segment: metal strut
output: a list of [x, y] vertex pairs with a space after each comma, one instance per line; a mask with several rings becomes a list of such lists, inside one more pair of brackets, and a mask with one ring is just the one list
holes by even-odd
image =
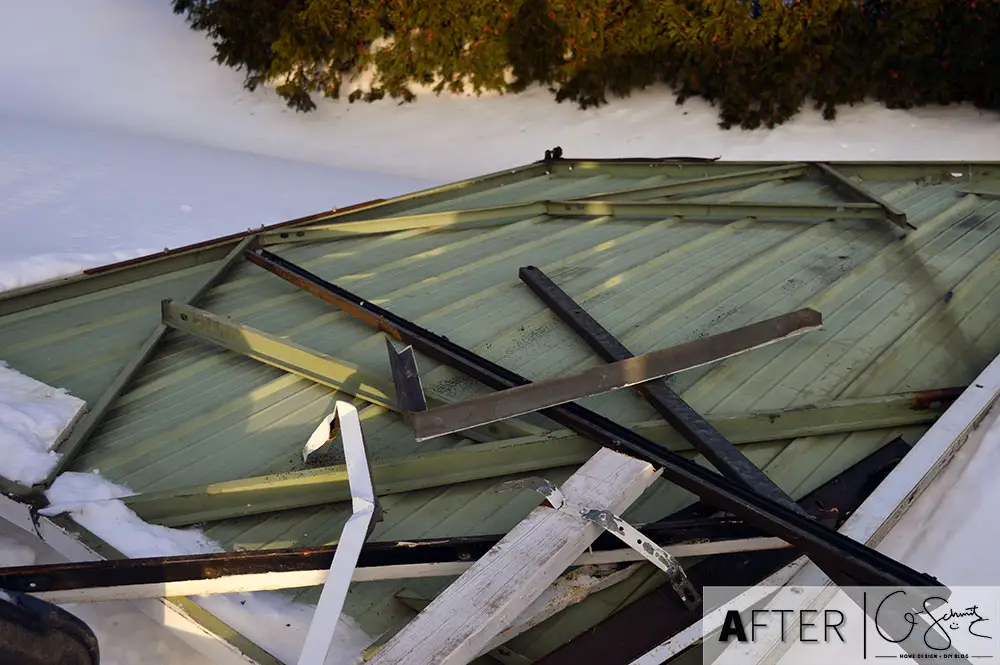
[[[572, 403], [544, 410], [543, 414], [575, 432], [609, 448], [631, 455], [663, 469], [663, 477], [720, 509], [736, 515], [802, 550], [827, 572], [841, 570], [858, 585], [931, 587], [924, 592], [943, 598], [950, 597], [950, 591], [932, 576], [918, 572], [850, 538], [823, 526], [793, 510], [703, 467], [588, 409]], [[527, 384], [529, 380], [409, 321], [371, 303], [264, 249], [256, 248], [245, 252], [248, 260], [333, 305], [342, 311], [399, 340], [440, 362], [460, 371], [496, 390]]]
[[[635, 388], [653, 408], [723, 475], [757, 493], [803, 514], [808, 514], [708, 422], [662, 381], [641, 384]], [[617, 362], [634, 356], [622, 343], [537, 267], [527, 266], [519, 269], [519, 277], [535, 295], [607, 362]]]
[[389, 359], [401, 410], [414, 431], [416, 440], [420, 441], [481, 426], [611, 391], [646, 383], [670, 374], [709, 364], [819, 328], [822, 320], [819, 313], [809, 309], [803, 309], [725, 332], [635, 357], [629, 357], [609, 365], [595, 367], [576, 374], [526, 384], [456, 403], [448, 404], [427, 410], [414, 358], [410, 346], [400, 355], [389, 349]]

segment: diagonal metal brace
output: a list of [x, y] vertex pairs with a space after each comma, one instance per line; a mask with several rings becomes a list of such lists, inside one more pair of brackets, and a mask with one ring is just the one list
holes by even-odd
[[701, 595], [689, 578], [678, 560], [640, 532], [622, 518], [607, 510], [590, 510], [582, 514], [583, 518], [603, 528], [616, 536], [667, 574], [671, 586], [690, 610], [695, 611], [701, 604]]
[[[802, 309], [755, 323], [732, 330], [593, 368], [574, 374], [513, 387], [472, 399], [426, 410], [411, 346], [398, 355], [389, 343], [389, 357], [397, 393], [408, 424], [413, 428], [416, 440], [421, 441], [545, 409], [583, 398], [649, 382], [670, 374], [706, 365], [819, 328], [823, 319], [820, 313], [810, 309]], [[413, 408], [407, 409], [402, 404], [404, 399]]]
[[[703, 455], [723, 475], [764, 496], [804, 515], [802, 509], [783, 491], [694, 409], [668, 387], [665, 380], [638, 385], [637, 390], [656, 411]], [[535, 295], [607, 362], [617, 362], [634, 356], [619, 340], [537, 267], [527, 266], [519, 269], [519, 277]]]

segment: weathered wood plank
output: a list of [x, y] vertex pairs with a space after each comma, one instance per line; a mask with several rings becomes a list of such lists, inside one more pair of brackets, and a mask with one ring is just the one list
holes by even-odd
[[619, 513], [638, 498], [661, 473], [650, 464], [603, 448], [563, 485], [561, 490], [569, 509], [556, 510], [546, 505], [538, 507], [491, 550], [430, 604], [420, 615], [390, 641], [371, 660], [372, 665], [406, 664], [465, 665], [480, 653], [548, 588], [600, 533], [600, 528], [575, 514], [580, 508], [609, 510]]

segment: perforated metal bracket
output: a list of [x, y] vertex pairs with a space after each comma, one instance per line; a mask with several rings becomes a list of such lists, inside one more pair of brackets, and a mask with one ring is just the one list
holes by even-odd
[[[593, 509], [583, 509], [578, 512], [582, 518], [599, 526], [614, 535], [666, 573], [670, 584], [688, 608], [694, 611], [701, 605], [701, 596], [677, 559], [620, 517], [610, 511]], [[550, 482], [541, 477], [531, 477], [502, 483], [495, 490], [501, 492], [528, 489], [540, 493], [554, 509], [574, 512], [573, 507], [568, 505], [559, 489]]]
[[679, 561], [620, 517], [607, 510], [590, 510], [582, 514], [583, 518], [600, 526], [617, 537], [667, 574], [671, 586], [690, 610], [695, 611], [701, 604], [701, 595], [691, 582]]

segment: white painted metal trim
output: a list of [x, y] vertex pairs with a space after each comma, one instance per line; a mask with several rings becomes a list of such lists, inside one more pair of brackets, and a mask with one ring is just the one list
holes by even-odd
[[[1000, 355], [981, 373], [925, 434], [897, 466], [845, 523], [839, 532], [875, 548], [912, 504], [950, 461], [1000, 399]], [[835, 596], [835, 589], [824, 573], [803, 556], [779, 572], [785, 580], [775, 583], [771, 577], [760, 584], [768, 586], [785, 585], [825, 588], [778, 599], [782, 609], [794, 610], [807, 605], [815, 607]], [[724, 615], [719, 615], [717, 624], [708, 621], [694, 625], [634, 661], [631, 665], [658, 665], [689, 647], [701, 641], [705, 625], [717, 631]], [[750, 646], [742, 661], [750, 665], [773, 665], [791, 645], [763, 640]], [[735, 600], [730, 609], [750, 607], [760, 590], [751, 589]]]
[[343, 528], [334, 557], [298, 661], [298, 665], [323, 665], [326, 661], [360, 553], [368, 534], [376, 506], [376, 500], [368, 463], [357, 409], [348, 402], [337, 401], [331, 418], [325, 419], [321, 427], [325, 426], [330, 433], [338, 423], [342, 437], [352, 501], [353, 512]]

